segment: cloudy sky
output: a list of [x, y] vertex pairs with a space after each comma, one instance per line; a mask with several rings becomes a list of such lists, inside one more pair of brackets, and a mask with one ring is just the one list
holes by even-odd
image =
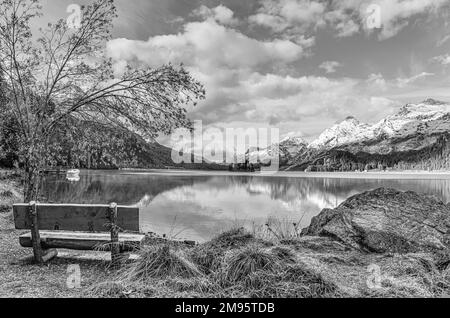
[[[116, 0], [119, 17], [115, 22], [114, 39], [107, 46], [108, 54], [115, 60], [118, 69], [128, 61], [138, 61], [155, 67], [168, 62], [184, 64], [207, 88], [207, 99], [189, 112], [190, 119], [203, 121], [204, 125], [235, 127], [279, 127], [282, 135], [288, 133], [301, 135], [310, 140], [334, 123], [352, 115], [365, 122], [373, 122], [397, 110], [402, 104], [420, 101], [430, 97], [450, 101], [450, 0], [245, 0]], [[50, 20], [67, 16], [66, 7], [77, 0], [44, 0], [45, 18]]]

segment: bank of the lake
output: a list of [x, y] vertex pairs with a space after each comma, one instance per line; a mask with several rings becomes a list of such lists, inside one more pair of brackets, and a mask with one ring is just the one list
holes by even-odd
[[[426, 211], [439, 209], [441, 217], [449, 206], [432, 199], [423, 199], [418, 195], [404, 197], [402, 193], [384, 191], [359, 196], [343, 203], [344, 209], [337, 213], [324, 211], [315, 220], [309, 236], [292, 235], [292, 231], [283, 232], [275, 228], [264, 232], [249, 232], [241, 228], [228, 231], [203, 244], [191, 247], [174, 243], [147, 245], [140, 253], [140, 258], [131, 262], [118, 271], [108, 269], [108, 261], [102, 260], [108, 253], [76, 253], [60, 250], [61, 256], [43, 267], [19, 261], [32, 254], [31, 250], [19, 247], [18, 237], [21, 232], [14, 229], [11, 210], [0, 213], [0, 297], [383, 297], [442, 297], [450, 295], [450, 274], [448, 249], [441, 249], [439, 243], [431, 249], [414, 248], [428, 246], [415, 243], [413, 238], [401, 235], [409, 232], [399, 231], [399, 235], [378, 235], [359, 233], [362, 241], [355, 244], [345, 240], [352, 235], [346, 235], [335, 216], [345, 212], [357, 219], [366, 214], [359, 214], [363, 206], [380, 206], [389, 199], [389, 207], [396, 206], [395, 202], [413, 202], [416, 208], [422, 206]], [[7, 196], [0, 196], [1, 204], [10, 205], [15, 202], [21, 202], [20, 185], [15, 179], [0, 179], [0, 192]], [[81, 266], [82, 284], [80, 289], [68, 289], [68, 266], [74, 264]], [[436, 227], [440, 231], [429, 233], [429, 242], [444, 241], [442, 223], [432, 225], [434, 217], [426, 215], [425, 223]], [[369, 251], [364, 246], [364, 242], [379, 243], [393, 242], [394, 249], [389, 251]], [[323, 234], [331, 229], [343, 235], [339, 241]], [[414, 249], [402, 250], [405, 245]], [[378, 210], [371, 208], [373, 214]]]

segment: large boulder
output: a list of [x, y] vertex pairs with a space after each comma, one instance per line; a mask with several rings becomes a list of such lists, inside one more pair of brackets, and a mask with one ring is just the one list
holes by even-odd
[[302, 231], [302, 236], [321, 236], [330, 237], [345, 243], [355, 248], [369, 252], [384, 253], [411, 253], [423, 251], [450, 251], [450, 206], [430, 196], [420, 195], [414, 192], [403, 192], [392, 189], [381, 188], [376, 190], [367, 192], [351, 197], [337, 208], [332, 210], [328, 209], [323, 210], [319, 215], [313, 218], [310, 226]]

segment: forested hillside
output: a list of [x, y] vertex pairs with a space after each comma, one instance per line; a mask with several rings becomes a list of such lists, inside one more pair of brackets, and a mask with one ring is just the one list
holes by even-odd
[[393, 152], [386, 154], [377, 154], [362, 152], [352, 153], [344, 148], [338, 149], [334, 149], [320, 153], [311, 151], [308, 156], [304, 157], [303, 161], [295, 165], [288, 168], [288, 170], [327, 171], [354, 171], [395, 169], [400, 170], [429, 170], [433, 171], [442, 170], [450, 170], [450, 135], [443, 135], [438, 138], [437, 142], [416, 151], [412, 150], [403, 152]]
[[[175, 164], [171, 158], [172, 150], [154, 141], [148, 142], [138, 136], [127, 131], [100, 125], [96, 123], [69, 118], [64, 124], [60, 125], [50, 140], [49, 148], [50, 154], [46, 167], [57, 167], [91, 169], [143, 168], [165, 168], [172, 167], [190, 169], [210, 169], [225, 170], [226, 166], [205, 163], [201, 164]], [[12, 119], [10, 125], [4, 125], [4, 129], [0, 134], [0, 145], [2, 145], [0, 157], [0, 166], [10, 168], [21, 165], [18, 154], [19, 137], [8, 127], [15, 125]]]

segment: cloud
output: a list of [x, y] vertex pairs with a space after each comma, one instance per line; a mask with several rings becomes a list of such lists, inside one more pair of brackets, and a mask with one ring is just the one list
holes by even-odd
[[287, 133], [282, 136], [282, 140], [284, 140], [292, 138], [300, 138], [304, 137], [304, 133], [301, 131], [292, 131], [288, 133]]
[[450, 65], [450, 54], [445, 54], [447, 55], [443, 55], [432, 58], [431, 62], [437, 63], [443, 65]]
[[370, 74], [366, 82], [366, 83], [368, 86], [380, 91], [384, 91], [388, 88], [388, 84], [382, 74], [378, 73], [379, 74]]
[[439, 40], [436, 45], [438, 47], [440, 47], [447, 43], [450, 39], [450, 35], [445, 35], [443, 38], [439, 39]]
[[251, 25], [260, 26], [270, 29], [277, 34], [286, 38], [294, 40], [304, 37], [308, 30], [317, 28], [326, 24], [326, 22], [323, 17], [326, 11], [326, 4], [319, 2], [306, 0], [304, 1], [282, 0], [278, 1], [264, 0], [261, 3], [261, 7], [258, 12], [250, 16], [248, 20]]
[[298, 44], [288, 40], [276, 39], [272, 41], [259, 41], [243, 34], [236, 30], [227, 28], [211, 19], [200, 22], [193, 22], [185, 24], [183, 32], [175, 35], [165, 35], [152, 37], [145, 41], [130, 40], [122, 38], [111, 40], [107, 45], [107, 53], [115, 62], [137, 60], [153, 67], [167, 62], [178, 63], [183, 63], [189, 66], [195, 66], [204, 71], [212, 71], [218, 68], [234, 69], [239, 68], [250, 68], [277, 62], [288, 63], [293, 62], [301, 58], [304, 53], [304, 48]]
[[427, 77], [436, 75], [434, 73], [422, 72], [422, 73], [412, 76], [408, 78], [398, 78], [397, 80], [399, 88], [400, 87], [404, 87], [407, 85], [424, 78]]
[[234, 12], [230, 9], [222, 5], [220, 5], [214, 8], [209, 8], [203, 4], [202, 6], [195, 10], [194, 9], [193, 15], [198, 16], [204, 19], [212, 18], [213, 19], [220, 24], [233, 26], [238, 24], [239, 20], [234, 17]]
[[381, 39], [389, 38], [396, 35], [399, 31], [409, 24], [409, 19], [415, 16], [437, 14], [439, 9], [445, 5], [448, 5], [448, 0], [379, 0], [373, 2], [379, 6], [380, 10], [382, 27], [382, 31], [380, 35]]
[[[305, 56], [305, 51], [313, 42], [305, 39], [301, 45], [285, 39], [257, 40], [242, 33], [237, 30], [218, 23], [214, 18], [201, 21], [185, 23], [181, 33], [151, 37], [146, 41], [131, 40], [122, 38], [112, 40], [107, 43], [107, 54], [112, 58], [117, 75], [124, 70], [127, 63], [138, 62], [154, 67], [170, 62], [175, 64], [183, 63], [196, 79], [205, 84], [207, 91], [207, 99], [191, 112], [191, 116], [209, 123], [225, 120], [230, 121], [244, 118], [253, 122], [256, 115], [260, 120], [269, 121], [269, 117], [276, 112], [272, 109], [266, 114], [255, 111], [255, 95], [266, 96], [272, 94], [281, 98], [290, 91], [298, 89], [298, 84], [288, 77], [283, 81], [277, 83], [278, 79], [270, 75], [281, 67], [300, 60]], [[275, 89], [281, 89], [281, 96]], [[266, 79], [259, 74], [267, 74]]]
[[[257, 13], [249, 17], [250, 23], [271, 29], [275, 33], [290, 36], [301, 33], [310, 32], [320, 29], [334, 30], [337, 37], [348, 37], [363, 31], [369, 34], [376, 31], [380, 40], [386, 39], [394, 36], [410, 23], [411, 18], [421, 15], [437, 14], [440, 8], [448, 4], [449, 0], [328, 0], [262, 0]], [[369, 19], [380, 23], [380, 30], [374, 30], [372, 25], [368, 23]]]
[[430, 77], [435, 75], [434, 73], [422, 72], [415, 75], [408, 77], [398, 77], [389, 81], [384, 78], [382, 74], [371, 74], [366, 81], [365, 84], [369, 87], [380, 92], [387, 92], [385, 91], [390, 90], [407, 87], [411, 88], [414, 84], [414, 83], [424, 79], [425, 78]]
[[319, 65], [319, 68], [323, 69], [328, 74], [335, 73], [337, 69], [338, 68], [342, 66], [339, 62], [335, 61], [326, 61]]
[[272, 29], [274, 32], [278, 33], [283, 31], [289, 27], [289, 23], [282, 17], [265, 13], [256, 13], [258, 14], [250, 15], [249, 20], [250, 24], [258, 25]]

